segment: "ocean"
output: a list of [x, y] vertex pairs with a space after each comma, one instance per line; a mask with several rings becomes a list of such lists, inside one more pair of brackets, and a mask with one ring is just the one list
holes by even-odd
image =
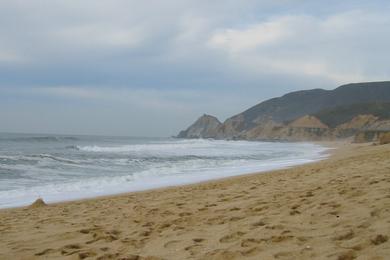
[[136, 191], [198, 182], [260, 171], [272, 170], [315, 161], [325, 157], [326, 148], [317, 144], [303, 143], [259, 142], [192, 139], [115, 137], [58, 135], [18, 134], [0, 134], [0, 208], [28, 205], [40, 197], [47, 202], [56, 202]]

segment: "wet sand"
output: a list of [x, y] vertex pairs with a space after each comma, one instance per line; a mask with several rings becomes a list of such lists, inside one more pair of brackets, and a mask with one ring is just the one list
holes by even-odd
[[343, 142], [328, 160], [287, 169], [230, 178], [198, 184], [78, 201], [13, 209], [0, 210], [0, 259], [231, 259], [390, 259], [390, 145], [348, 145]]

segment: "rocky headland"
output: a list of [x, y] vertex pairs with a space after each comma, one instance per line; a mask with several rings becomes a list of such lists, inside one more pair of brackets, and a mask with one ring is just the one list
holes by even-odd
[[378, 82], [356, 83], [344, 85], [332, 90], [315, 89], [292, 92], [280, 97], [267, 100], [256, 105], [243, 112], [229, 118], [222, 123], [216, 117], [205, 114], [185, 130], [181, 131], [177, 137], [182, 138], [202, 138], [225, 139], [297, 141], [309, 141], [334, 140], [350, 138], [357, 142], [365, 142], [385, 140], [390, 130], [390, 81]]

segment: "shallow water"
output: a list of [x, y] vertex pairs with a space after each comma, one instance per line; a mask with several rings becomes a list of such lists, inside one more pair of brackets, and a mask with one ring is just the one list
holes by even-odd
[[326, 148], [315, 144], [305, 143], [292, 143], [204, 140], [187, 140], [168, 138], [145, 138], [47, 135], [12, 134], [0, 134], [0, 208], [27, 205], [40, 196], [47, 202], [53, 202], [83, 198], [190, 183], [254, 172], [282, 168], [314, 161], [323, 158]]

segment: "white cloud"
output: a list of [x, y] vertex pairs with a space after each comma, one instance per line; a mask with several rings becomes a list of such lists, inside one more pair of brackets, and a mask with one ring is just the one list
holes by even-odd
[[279, 73], [289, 75], [313, 76], [331, 80], [337, 84], [367, 80], [382, 80], [390, 77], [390, 72], [386, 68], [383, 58], [390, 43], [390, 37], [387, 37], [390, 26], [390, 16], [385, 12], [376, 12], [350, 11], [343, 13], [335, 14], [325, 17], [319, 17], [304, 15], [288, 16], [276, 16], [264, 22], [251, 25], [242, 29], [224, 29], [217, 32], [208, 40], [208, 47], [226, 52], [231, 61], [245, 67], [254, 73], [259, 72]]
[[[0, 52], [0, 61], [20, 62], [21, 57], [30, 61], [34, 65], [42, 65], [65, 71], [67, 67], [84, 69], [97, 74], [108, 72], [107, 81], [113, 81], [127, 73], [137, 73], [138, 63], [145, 63], [143, 67], [159, 72], [160, 66], [166, 68], [174, 64], [180, 64], [180, 68], [191, 74], [195, 68], [207, 70], [214, 77], [212, 70], [223, 71], [222, 75], [235, 73], [238, 79], [243, 75], [257, 78], [260, 73], [277, 74], [281, 76], [316, 77], [320, 80], [326, 79], [338, 84], [350, 81], [384, 79], [390, 76], [386, 68], [388, 57], [390, 18], [386, 9], [349, 10], [337, 13], [332, 12], [320, 16], [307, 12], [281, 15], [274, 11], [266, 14], [260, 10], [279, 7], [283, 4], [272, 4], [268, 1], [250, 1], [243, 3], [232, 1], [215, 2], [203, 1], [183, 1], [173, 0], [165, 2], [155, 1], [149, 3], [122, 0], [97, 2], [89, 0], [83, 1], [69, 1], [47, 2], [44, 9], [41, 1], [31, 1], [21, 6], [11, 2], [0, 3], [0, 21], [4, 24], [24, 24], [23, 28], [4, 26], [0, 28], [0, 40], [5, 50], [12, 48], [14, 52]], [[296, 1], [284, 1], [283, 5], [293, 5]], [[260, 11], [258, 18], [251, 9]], [[214, 64], [225, 64], [225, 69]], [[156, 85], [160, 82], [156, 76]]]
[[236, 52], [245, 51], [251, 50], [260, 46], [269, 45], [276, 43], [287, 38], [291, 33], [289, 30], [288, 25], [296, 19], [295, 17], [291, 17], [282, 17], [278, 19], [266, 22], [259, 24], [252, 25], [247, 28], [243, 29], [225, 29], [220, 32], [214, 34], [209, 41], [209, 45], [212, 46], [221, 48], [226, 49], [232, 52]]

